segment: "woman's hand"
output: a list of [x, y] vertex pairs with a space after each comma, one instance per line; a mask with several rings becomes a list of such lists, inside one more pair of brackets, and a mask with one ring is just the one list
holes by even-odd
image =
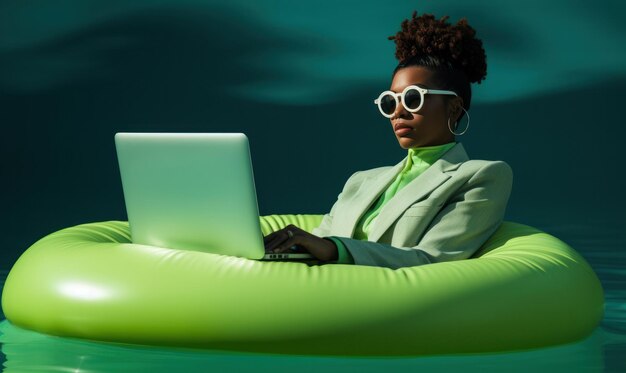
[[338, 260], [338, 251], [336, 245], [332, 240], [321, 238], [307, 232], [292, 224], [284, 228], [274, 232], [264, 237], [265, 250], [269, 253], [278, 253], [291, 251], [291, 247], [295, 245], [302, 247], [318, 259], [324, 261]]

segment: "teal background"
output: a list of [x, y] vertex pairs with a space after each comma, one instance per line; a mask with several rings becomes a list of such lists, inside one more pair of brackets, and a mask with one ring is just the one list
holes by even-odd
[[592, 343], [605, 371], [625, 371], [626, 341], [626, 221], [622, 194], [626, 187], [621, 143], [626, 131], [621, 113], [626, 85], [626, 25], [623, 20], [626, 3], [618, 1], [394, 1], [326, 1], [294, 2], [286, 0], [232, 1], [36, 1], [0, 0], [0, 106], [2, 177], [0, 200], [2, 225], [0, 267], [5, 275], [20, 254], [40, 237], [67, 226], [103, 220], [127, 220], [113, 138], [115, 132], [245, 132], [250, 140], [261, 214], [327, 213], [348, 177], [357, 170], [395, 164], [407, 154], [399, 146], [387, 120], [380, 115], [372, 100], [390, 85], [391, 72], [395, 66], [394, 43], [387, 39], [414, 10], [450, 16], [453, 23], [465, 15], [484, 45], [487, 56], [487, 80], [473, 87], [470, 129], [459, 138], [472, 159], [506, 160], [514, 170], [514, 186], [505, 219], [535, 226], [564, 240], [589, 260], [602, 282], [606, 293], [606, 315], [601, 328], [620, 337], [608, 344], [604, 338]]

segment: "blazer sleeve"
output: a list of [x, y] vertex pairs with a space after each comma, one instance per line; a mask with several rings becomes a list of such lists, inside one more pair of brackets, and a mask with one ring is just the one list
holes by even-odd
[[470, 179], [449, 198], [446, 204], [430, 223], [420, 241], [411, 247], [396, 247], [386, 244], [334, 236], [333, 237], [341, 241], [357, 265], [380, 266], [394, 269], [402, 267], [423, 265], [432, 263], [465, 259], [471, 257], [488, 239], [502, 223], [512, 187], [513, 174], [510, 166], [502, 161], [493, 161], [480, 168]]

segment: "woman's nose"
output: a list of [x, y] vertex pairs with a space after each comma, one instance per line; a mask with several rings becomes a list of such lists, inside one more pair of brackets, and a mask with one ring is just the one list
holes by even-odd
[[395, 108], [393, 115], [391, 119], [403, 117], [406, 113], [408, 113], [405, 108], [403, 104], [400, 101], [399, 103]]

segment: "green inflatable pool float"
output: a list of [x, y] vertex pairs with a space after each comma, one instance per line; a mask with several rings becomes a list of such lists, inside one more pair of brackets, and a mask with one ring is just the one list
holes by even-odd
[[[13, 325], [53, 335], [119, 343], [157, 345], [253, 352], [314, 355], [419, 355], [493, 352], [534, 348], [577, 341], [589, 335], [602, 319], [604, 311], [603, 289], [595, 273], [583, 257], [561, 240], [530, 226], [505, 221], [473, 257], [465, 260], [394, 269], [379, 267], [339, 264], [313, 265], [291, 262], [264, 262], [231, 256], [131, 244], [128, 222], [109, 221], [78, 225], [55, 232], [41, 239], [22, 254], [9, 273], [2, 295], [2, 305], [7, 318]], [[293, 223], [309, 232], [320, 223], [323, 215], [272, 215], [260, 217], [264, 235]]]

